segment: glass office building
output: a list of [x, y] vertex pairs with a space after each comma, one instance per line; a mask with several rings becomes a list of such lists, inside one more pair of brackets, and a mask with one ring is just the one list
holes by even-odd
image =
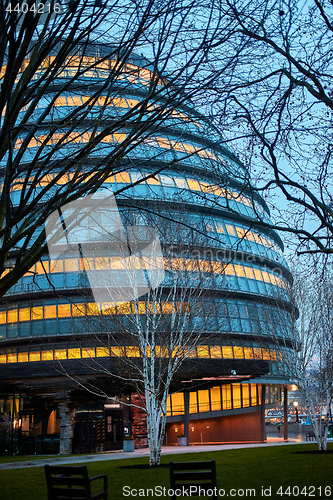
[[[261, 425], [263, 404], [279, 401], [282, 381], [278, 368], [278, 354], [272, 337], [286, 336], [289, 317], [287, 288], [291, 278], [283, 253], [283, 245], [277, 233], [264, 227], [258, 220], [269, 222], [269, 211], [263, 199], [253, 191], [247, 170], [223, 141], [219, 132], [188, 100], [176, 107], [167, 101], [167, 79], [160, 78], [159, 92], [149, 107], [151, 113], [164, 108], [165, 117], [147, 132], [124, 157], [97, 192], [96, 198], [106, 189], [116, 192], [117, 204], [125, 227], [130, 225], [155, 226], [163, 251], [163, 264], [166, 270], [174, 270], [191, 275], [191, 279], [205, 288], [199, 310], [202, 320], [196, 323], [202, 337], [185, 365], [187, 376], [178, 381], [168, 402], [167, 444], [176, 443], [177, 434], [182, 433], [188, 415], [188, 438], [190, 443], [248, 440], [263, 440]], [[124, 426], [131, 426], [138, 446], [145, 446], [146, 438], [140, 414], [77, 391], [76, 385], [64, 372], [85, 378], [86, 360], [116, 361], [120, 354], [118, 346], [99, 345], [91, 330], [91, 318], [98, 317], [102, 305], [95, 303], [89, 291], [84, 259], [70, 251], [54, 260], [47, 253], [10, 290], [0, 303], [0, 413], [3, 417], [0, 447], [7, 450], [9, 433], [16, 429], [29, 440], [32, 435], [42, 436], [18, 451], [50, 451], [43, 443], [60, 432], [60, 418], [68, 418], [70, 404], [76, 408], [76, 427], [89, 427], [87, 416], [105, 433], [105, 447], [119, 447]], [[96, 167], [130, 134], [131, 124], [126, 117], [133, 113], [147, 97], [153, 70], [145, 59], [133, 56], [112, 85], [112, 93], [106, 83], [115, 66], [112, 58], [96, 63], [104, 50], [102, 46], [91, 46], [79, 64], [97, 63], [57, 97], [48, 116], [44, 117], [22, 155], [21, 164], [32, 162], [41, 144], [46, 148], [59, 144], [59, 159], [68, 157], [91, 140], [92, 126], [103, 107], [103, 120], [118, 120], [121, 125], [116, 133], [104, 137], [99, 147], [86, 157], [87, 166], [96, 163]], [[79, 125], [74, 135], [63, 130], [49, 135], [50, 126], [90, 100], [99, 85], [103, 89], [90, 105], [84, 125]], [[90, 261], [90, 267], [100, 274], [116, 267], [116, 258], [102, 251], [105, 239], [100, 235], [101, 250]], [[54, 92], [77, 73], [77, 61], [74, 56], [59, 73], [54, 83]], [[51, 92], [41, 98], [30, 119], [32, 123], [39, 119], [55, 94]], [[21, 202], [24, 176], [11, 185], [11, 198], [14, 206]], [[36, 196], [46, 183], [57, 177], [58, 171], [48, 173], [34, 189]], [[54, 189], [67, 183], [76, 174], [74, 170], [57, 179]], [[14, 155], [20, 152], [26, 135], [24, 131], [13, 147]], [[122, 355], [138, 356], [133, 345], [123, 346]], [[76, 450], [87, 451], [92, 444], [81, 445], [76, 432]], [[108, 312], [109, 316], [125, 314], [116, 307]], [[37, 408], [39, 401], [48, 401], [48, 410]], [[8, 269], [14, 264], [14, 257], [9, 256]], [[87, 228], [87, 239], [91, 237], [92, 228]], [[103, 131], [103, 122], [98, 125], [98, 131]], [[168, 272], [163, 285], [168, 287]]]

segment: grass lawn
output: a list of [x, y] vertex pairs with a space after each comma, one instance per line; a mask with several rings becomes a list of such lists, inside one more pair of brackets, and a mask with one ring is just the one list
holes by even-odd
[[[218, 488], [225, 490], [224, 497], [235, 498], [269, 498], [273, 500], [296, 498], [313, 498], [317, 500], [327, 498], [333, 498], [332, 494], [327, 487], [333, 488], [333, 454], [324, 455], [293, 453], [297, 451], [316, 450], [316, 444], [278, 446], [186, 454], [162, 456], [161, 463], [167, 463], [171, 460], [177, 461], [216, 460], [218, 483]], [[152, 492], [140, 491], [159, 486], [169, 489], [169, 473], [168, 468], [151, 469], [120, 469], [121, 466], [147, 463], [147, 458], [140, 457], [118, 460], [88, 463], [89, 476], [107, 474], [109, 485], [109, 499], [116, 500], [128, 498], [170, 498], [162, 493], [159, 497]], [[0, 500], [47, 500], [46, 489], [43, 467], [34, 467], [23, 469], [0, 471]], [[128, 491], [132, 490], [130, 495], [123, 495], [123, 486], [129, 487]], [[278, 491], [280, 486], [285, 494], [279, 496]], [[265, 496], [262, 492], [262, 486], [267, 491]], [[245, 489], [254, 489], [256, 493], [247, 491]], [[289, 485], [291, 487], [289, 495], [287, 489]], [[223, 498], [223, 491], [219, 498]]]

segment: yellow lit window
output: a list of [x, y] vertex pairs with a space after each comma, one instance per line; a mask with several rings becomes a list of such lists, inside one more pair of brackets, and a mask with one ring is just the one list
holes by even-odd
[[68, 351], [68, 359], [80, 359], [81, 357], [81, 349], [79, 348], [69, 348]]
[[147, 183], [153, 185], [160, 185], [161, 183], [159, 179], [159, 177], [158, 179], [156, 175], [155, 177], [151, 177], [147, 179]]
[[[114, 136], [113, 137], [115, 142], [119, 143], [123, 142], [126, 138], [126, 134], [122, 133], [116, 133], [112, 135]], [[117, 181], [120, 182], [131, 182], [129, 181], [121, 180], [123, 181]]]
[[233, 358], [233, 351], [231, 346], [222, 346], [222, 348], [223, 358], [227, 358], [228, 359]]
[[17, 361], [17, 353], [7, 353], [7, 363], [16, 363]]
[[71, 315], [71, 305], [69, 304], [59, 304], [58, 307], [58, 317], [70, 317]]
[[250, 406], [250, 388], [249, 384], [242, 384], [243, 405], [243, 407], [247, 407]]
[[224, 272], [226, 275], [230, 275], [234, 276], [235, 275], [235, 271], [233, 265], [231, 264], [227, 264], [224, 268]]
[[127, 357], [140, 357], [140, 351], [139, 347], [133, 346], [134, 347], [127, 346], [126, 349], [126, 353]]
[[53, 350], [45, 350], [41, 352], [41, 359], [44, 360], [42, 361], [53, 360]]
[[237, 358], [242, 358], [243, 360], [244, 356], [243, 347], [240, 347], [234, 346], [234, 357]]
[[190, 392], [189, 399], [189, 413], [192, 414], [196, 413], [198, 412], [197, 403], [197, 392]]
[[127, 98], [127, 102], [130, 108], [132, 108], [139, 104], [139, 101], [134, 99], [131, 99]]
[[85, 316], [85, 304], [81, 303], [82, 304], [73, 304], [72, 311], [72, 315], [75, 316]]
[[249, 347], [244, 347], [244, 353], [245, 359], [253, 359], [254, 356], [253, 352], [253, 348]]
[[116, 314], [116, 306], [114, 302], [102, 302], [101, 304], [101, 308], [102, 314], [108, 315], [112, 314]]
[[217, 387], [213, 387], [210, 389], [211, 405], [211, 409], [212, 411], [216, 411], [221, 410], [221, 393], [220, 388], [218, 385]]
[[11, 309], [13, 310], [8, 310], [7, 318], [7, 322], [10, 323], [16, 323], [18, 320], [18, 310], [16, 309]]
[[23, 353], [18, 353], [18, 362], [28, 362], [29, 358], [28, 360], [28, 352], [21, 352]]
[[109, 269], [109, 261], [108, 257], [99, 257], [95, 258], [95, 269], [98, 270], [102, 270]]
[[36, 270], [37, 274], [45, 274], [49, 272], [49, 263], [48, 261], [44, 261], [41, 263], [42, 262], [37, 262], [36, 265]]
[[246, 277], [250, 279], [255, 279], [255, 275], [254, 274], [253, 269], [247, 266], [244, 266]]
[[[123, 347], [116, 347], [112, 346], [110, 352], [111, 356], [120, 357], [125, 357], [125, 348]], [[109, 356], [109, 352], [108, 349], [101, 348], [97, 348], [97, 350], [100, 349], [104, 349], [104, 351], [107, 351], [107, 355], [106, 353], [105, 356]], [[98, 354], [97, 355], [98, 357]]]
[[124, 258], [120, 258], [112, 257], [110, 259], [110, 263], [111, 269], [126, 269], [126, 266]]
[[172, 415], [171, 410], [171, 396], [168, 396], [167, 401], [167, 416], [171, 416]]
[[201, 181], [200, 183], [199, 183], [203, 192], [208, 193], [213, 193], [213, 191], [209, 183]]
[[131, 182], [130, 178], [129, 173], [125, 172], [122, 172], [115, 175], [117, 182], [122, 183], [129, 183]]
[[236, 275], [240, 277], [245, 277], [245, 274], [244, 267], [240, 265], [234, 265], [235, 269]]
[[65, 349], [58, 349], [54, 351], [54, 359], [56, 360], [60, 360], [67, 359], [67, 350]]
[[6, 354], [0, 354], [0, 364], [5, 364], [7, 362], [7, 358]]
[[55, 106], [67, 106], [66, 97], [62, 96], [60, 97], [59, 97], [55, 100], [54, 105]]
[[98, 307], [97, 303], [88, 303], [87, 306], [87, 315], [99, 315], [100, 313], [100, 311]]
[[209, 261], [203, 260], [199, 260], [199, 266], [201, 271], [206, 272], [211, 272], [211, 265]]
[[[97, 347], [96, 350], [96, 356], [99, 357], [109, 357], [110, 355], [110, 349], [106, 347]], [[114, 349], [115, 348], [112, 348], [112, 352]]]
[[199, 346], [197, 347], [198, 357], [201, 358], [209, 358], [209, 347], [207, 346]]
[[60, 260], [51, 260], [50, 263], [50, 272], [53, 273], [62, 273], [63, 271], [63, 261], [62, 259]]
[[0, 324], [6, 324], [6, 311], [1, 311], [0, 314]]
[[95, 348], [82, 348], [82, 358], [91, 358], [95, 357]]
[[263, 281], [262, 274], [261, 276], [261, 271], [257, 269], [253, 269], [255, 276], [256, 280]]
[[210, 349], [210, 354], [211, 358], [221, 358], [222, 356], [221, 347], [219, 346], [211, 346]]
[[265, 272], [267, 271], [262, 271], [263, 278], [266, 283], [270, 283], [269, 273]]
[[182, 393], [171, 394], [172, 408], [172, 416], [184, 414], [184, 394]]
[[254, 358], [257, 359], [262, 359], [262, 353], [261, 348], [255, 348], [253, 349], [254, 351]]
[[232, 408], [231, 395], [231, 388], [230, 384], [226, 384], [228, 385], [222, 385], [222, 404], [223, 410], [230, 409]]
[[270, 360], [270, 354], [269, 349], [262, 349], [263, 355], [263, 359], [266, 360]]
[[209, 392], [208, 390], [199, 390], [198, 392], [199, 412], [206, 412], [210, 411]]
[[29, 355], [29, 361], [33, 362], [34, 361], [40, 361], [41, 355], [42, 354], [38, 351], [39, 352], [30, 352]]
[[56, 305], [51, 305], [53, 306], [45, 306], [44, 309], [44, 318], [47, 319], [56, 318], [57, 316]]
[[233, 400], [233, 408], [241, 408], [241, 385], [239, 384], [232, 384]]
[[223, 223], [215, 222], [216, 226], [216, 231], [219, 233], [224, 233], [224, 228], [222, 224]]
[[229, 235], [236, 236], [235, 230], [233, 226], [229, 224], [226, 224], [226, 228]]
[[131, 303], [130, 302], [124, 303], [123, 303], [118, 306], [117, 308], [117, 312], [120, 314], [124, 314], [124, 315], [133, 313], [132, 312], [132, 310]]
[[36, 320], [43, 319], [43, 308], [42, 306], [40, 307], [33, 307], [31, 310], [31, 318], [32, 320]]
[[251, 404], [252, 406], [256, 406], [257, 404], [257, 391], [256, 384], [251, 384]]
[[216, 196], [225, 197], [226, 193], [224, 189], [219, 187], [220, 186], [213, 185], [211, 186], [213, 194]]
[[246, 231], [242, 228], [240, 227], [236, 227], [237, 236], [241, 239], [243, 239], [245, 236]]
[[78, 259], [65, 259], [65, 272], [74, 272], [79, 270], [79, 264]]
[[201, 189], [199, 183], [195, 180], [187, 179], [188, 183], [190, 189], [196, 191], [201, 191]]
[[272, 360], [276, 361], [277, 359], [277, 355], [276, 351], [272, 351], [270, 352], [271, 358]]

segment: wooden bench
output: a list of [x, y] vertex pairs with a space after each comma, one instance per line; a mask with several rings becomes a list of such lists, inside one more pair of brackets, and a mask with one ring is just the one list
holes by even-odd
[[[171, 498], [174, 500], [180, 496], [194, 496], [192, 495], [208, 496], [213, 499], [217, 500], [216, 469], [215, 460], [210, 461], [194, 462], [169, 462], [170, 474], [170, 486], [174, 493]], [[180, 492], [184, 492], [186, 489], [187, 493], [179, 494]]]
[[[107, 485], [107, 475], [101, 475], [89, 478], [86, 465], [80, 466], [58, 466], [44, 465], [47, 484], [48, 496], [48, 500], [97, 500], [99, 499], [108, 500]], [[103, 491], [98, 493], [91, 493], [91, 482], [97, 479], [103, 479]]]

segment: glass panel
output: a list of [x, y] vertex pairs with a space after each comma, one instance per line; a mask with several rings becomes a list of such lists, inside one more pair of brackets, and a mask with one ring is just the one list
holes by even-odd
[[70, 317], [71, 315], [71, 305], [69, 304], [59, 304], [58, 307], [58, 317]]
[[31, 319], [34, 320], [43, 319], [43, 307], [33, 307], [31, 310]]
[[234, 346], [234, 357], [237, 358], [244, 358], [243, 347], [238, 347]]
[[41, 356], [43, 361], [49, 360], [53, 360], [53, 350], [45, 350], [47, 351], [42, 351]]
[[228, 359], [233, 358], [233, 351], [231, 346], [222, 346], [223, 358], [227, 358]]
[[69, 349], [68, 350], [68, 359], [77, 359], [81, 358], [81, 352], [80, 348], [71, 348]]
[[171, 416], [171, 396], [168, 396], [167, 401], [167, 416]]
[[[122, 183], [129, 183], [131, 182], [130, 178], [129, 173], [125, 172], [122, 172], [115, 175], [117, 182]], [[126, 136], [125, 136], [120, 140], [124, 140]], [[121, 135], [120, 133], [119, 135]]]
[[189, 179], [187, 179], [189, 186], [190, 189], [193, 190], [197, 191], [201, 191], [201, 189], [199, 183], [197, 181]]
[[256, 384], [251, 384], [251, 404], [252, 406], [256, 406], [257, 404], [257, 389]]
[[127, 346], [126, 349], [126, 355], [129, 357], [140, 357], [140, 351], [139, 347], [132, 346], [134, 347]]
[[82, 358], [90, 358], [95, 357], [95, 348], [82, 348]]
[[227, 385], [223, 385], [222, 388], [222, 404], [223, 410], [231, 409], [232, 408], [231, 395], [231, 385], [229, 384]]
[[210, 348], [210, 352], [211, 358], [221, 358], [222, 356], [221, 347], [219, 346], [211, 346]]
[[197, 402], [197, 393], [196, 391], [194, 392], [190, 392], [189, 405], [189, 414], [198, 413]]
[[17, 361], [17, 354], [16, 352], [14, 353], [7, 353], [7, 363], [16, 363]]
[[249, 384], [242, 384], [243, 400], [243, 407], [246, 407], [250, 406], [250, 388]]
[[0, 314], [0, 324], [6, 324], [6, 311], [1, 311]]
[[244, 347], [244, 351], [245, 359], [253, 359], [254, 355], [253, 352], [253, 348], [249, 347]]
[[209, 347], [207, 346], [198, 346], [197, 349], [198, 357], [201, 358], [209, 358]]
[[23, 308], [19, 310], [19, 321], [29, 321], [30, 319], [30, 308]]
[[61, 259], [62, 260], [58, 259], [60, 260], [51, 260], [50, 263], [50, 272], [53, 273], [62, 273], [63, 271], [63, 260]]
[[236, 236], [236, 234], [235, 230], [233, 226], [229, 224], [226, 224], [226, 228], [229, 235]]
[[211, 403], [211, 410], [214, 411], [221, 410], [221, 391], [219, 386], [217, 387], [213, 387], [210, 389]]
[[56, 305], [51, 305], [53, 306], [45, 306], [44, 309], [44, 318], [47, 319], [56, 318], [57, 316]]
[[37, 352], [30, 352], [29, 355], [29, 361], [40, 361], [40, 357], [41, 353], [39, 351]]
[[241, 384], [232, 384], [233, 398], [233, 408], [241, 408]]
[[28, 362], [28, 352], [24, 352], [22, 353], [18, 353], [18, 362]]
[[263, 359], [266, 360], [270, 360], [270, 354], [269, 349], [262, 349], [263, 355]]
[[72, 312], [73, 316], [85, 316], [85, 304], [73, 304]]
[[254, 351], [254, 358], [257, 359], [262, 359], [262, 355], [261, 348], [255, 348], [253, 349]]
[[74, 272], [79, 270], [79, 263], [78, 259], [65, 259], [65, 272]]
[[172, 415], [179, 415], [184, 414], [185, 411], [184, 406], [184, 394], [182, 393], [171, 394], [172, 402]]
[[8, 310], [7, 321], [9, 323], [17, 323], [18, 319], [18, 310], [16, 309], [11, 309], [13, 310]]
[[54, 359], [56, 360], [60, 360], [67, 359], [67, 350], [65, 349], [58, 349], [54, 351]]
[[203, 412], [207, 412], [210, 411], [209, 396], [209, 391], [207, 390], [202, 390], [198, 391], [199, 413]]
[[[110, 356], [110, 349], [106, 347], [97, 347], [96, 350], [96, 356], [99, 357], [106, 357]], [[114, 351], [117, 348], [112, 348], [113, 353]]]

